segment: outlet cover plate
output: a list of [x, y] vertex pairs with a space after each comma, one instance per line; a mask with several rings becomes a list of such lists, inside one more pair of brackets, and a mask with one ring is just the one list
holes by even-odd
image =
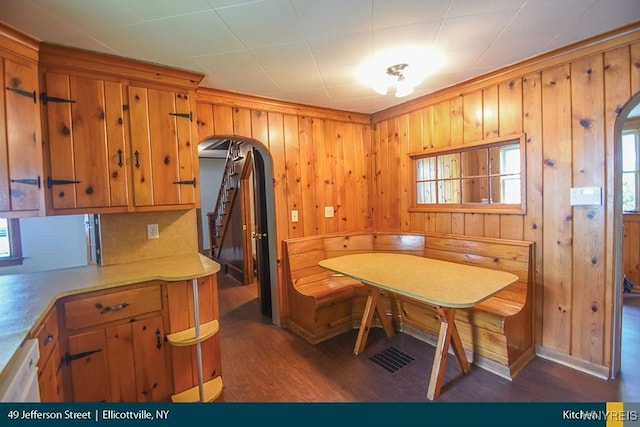
[[325, 218], [330, 218], [334, 217], [334, 210], [333, 206], [325, 206]]
[[148, 239], [159, 239], [159, 231], [158, 224], [147, 224], [147, 235]]

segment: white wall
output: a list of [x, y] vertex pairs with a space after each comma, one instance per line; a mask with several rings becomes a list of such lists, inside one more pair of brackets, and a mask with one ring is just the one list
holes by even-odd
[[200, 175], [199, 180], [200, 184], [201, 198], [202, 231], [203, 233], [203, 246], [205, 250], [210, 248], [209, 230], [208, 223], [207, 213], [214, 210], [224, 171], [225, 159], [215, 158], [199, 158]]
[[59, 216], [28, 218], [20, 218], [20, 229], [23, 255], [24, 259], [22, 265], [0, 268], [0, 275], [32, 272], [67, 268], [87, 265], [87, 254], [84, 221], [84, 215], [65, 215]]

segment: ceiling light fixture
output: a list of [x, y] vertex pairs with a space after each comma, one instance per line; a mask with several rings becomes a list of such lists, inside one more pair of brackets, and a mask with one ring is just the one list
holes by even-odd
[[386, 72], [395, 82], [396, 90], [395, 97], [402, 97], [410, 95], [414, 90], [414, 88], [404, 75], [404, 70], [410, 65], [404, 63], [391, 66], [387, 68]]
[[431, 49], [415, 48], [406, 48], [383, 52], [373, 57], [366, 63], [361, 65], [358, 70], [358, 79], [381, 95], [386, 95], [390, 88], [395, 87], [395, 97], [409, 96], [425, 77], [441, 66], [442, 62], [441, 55]]

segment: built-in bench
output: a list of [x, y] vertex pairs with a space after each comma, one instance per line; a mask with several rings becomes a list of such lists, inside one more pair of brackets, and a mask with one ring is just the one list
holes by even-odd
[[[284, 240], [283, 245], [284, 274], [288, 289], [288, 327], [308, 341], [315, 344], [358, 327], [363, 313], [367, 293], [362, 284], [356, 280], [335, 274], [319, 266], [318, 262], [323, 259], [349, 254], [373, 251], [407, 253], [437, 259], [507, 271], [516, 274], [520, 280], [506, 290], [470, 309], [456, 311], [456, 324], [468, 356], [473, 363], [507, 378], [512, 378], [534, 355], [533, 314], [533, 243], [529, 242], [448, 234], [396, 232], [346, 232]], [[434, 306], [388, 294], [384, 301], [386, 313], [391, 316], [395, 329], [434, 343], [439, 329], [440, 321]]]

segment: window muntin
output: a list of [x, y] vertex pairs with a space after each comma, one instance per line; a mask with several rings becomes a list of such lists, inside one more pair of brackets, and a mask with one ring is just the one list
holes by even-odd
[[510, 211], [516, 213], [524, 213], [524, 187], [523, 183], [524, 149], [524, 135], [487, 142], [480, 142], [461, 147], [442, 149], [432, 153], [418, 153], [410, 155], [414, 159], [415, 171], [415, 194], [413, 210], [475, 210], [481, 209]]

